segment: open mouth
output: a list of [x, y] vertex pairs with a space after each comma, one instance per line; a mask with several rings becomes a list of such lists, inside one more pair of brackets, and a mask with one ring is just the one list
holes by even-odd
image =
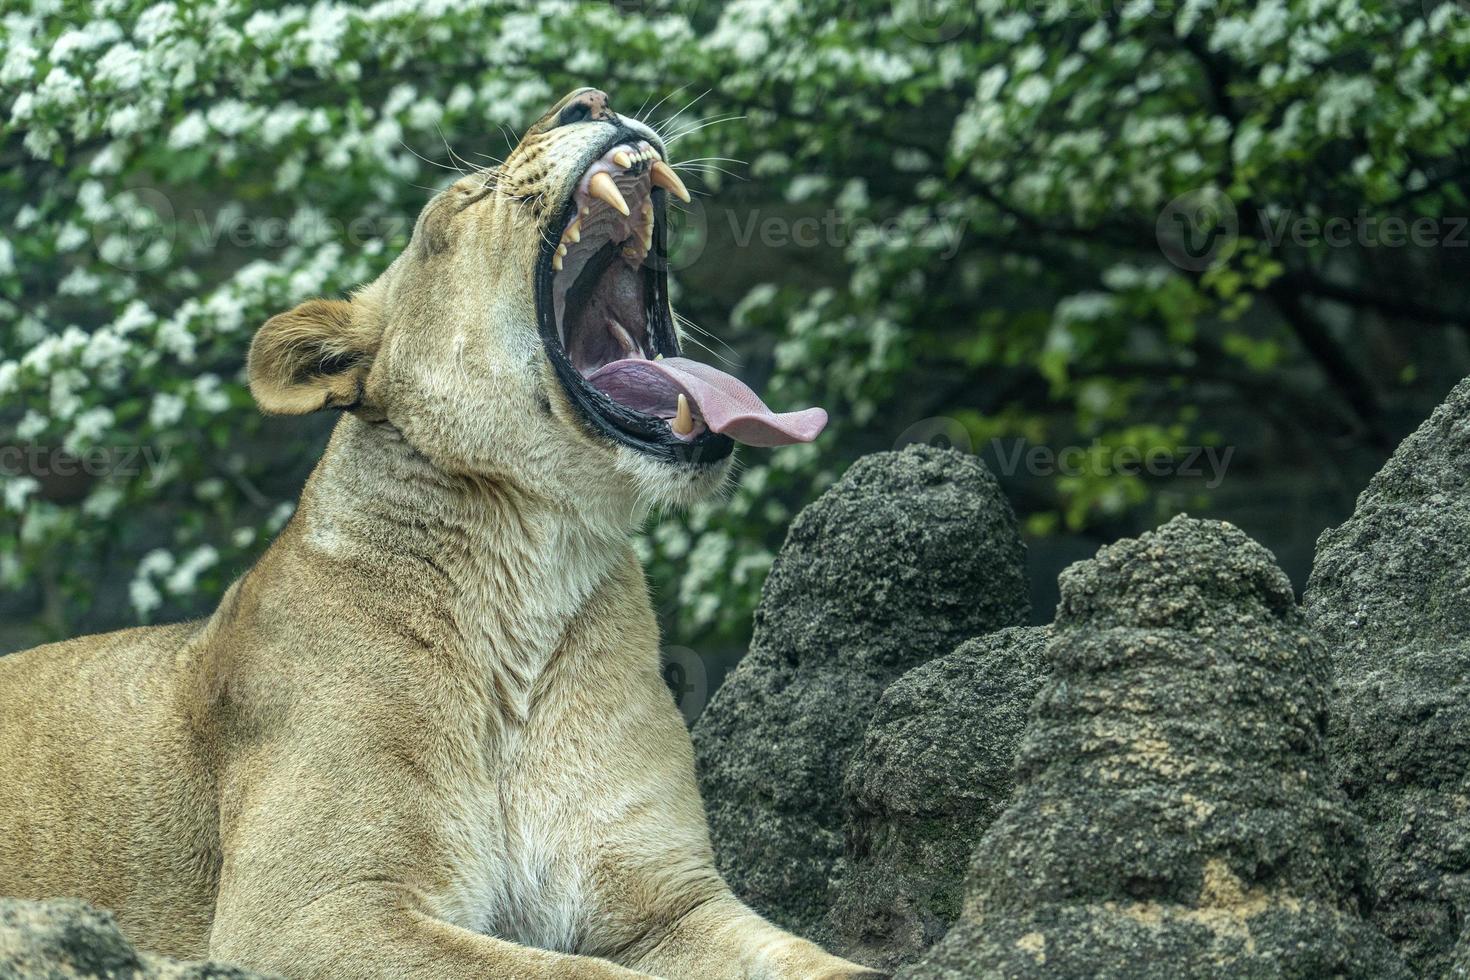
[[669, 193], [687, 202], [689, 194], [658, 148], [634, 132], [623, 129], [583, 171], [545, 238], [536, 274], [538, 316], [543, 342], [557, 375], [581, 415], [599, 433], [651, 455], [680, 462], [714, 463], [728, 456], [735, 441], [765, 447], [812, 440], [826, 424], [826, 412], [818, 408], [780, 415], [771, 411], [752, 390], [728, 373], [681, 355], [668, 303], [666, 206]]

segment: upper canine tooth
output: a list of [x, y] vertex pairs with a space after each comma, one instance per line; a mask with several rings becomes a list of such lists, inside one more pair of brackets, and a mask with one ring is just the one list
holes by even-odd
[[651, 177], [653, 185], [662, 187], [671, 192], [681, 200], [686, 203], [690, 202], [691, 198], [685, 186], [673, 169], [661, 160], [657, 160], [652, 164]]
[[630, 213], [628, 205], [612, 179], [606, 172], [599, 172], [591, 178], [589, 185], [589, 192], [595, 197], [601, 199], [623, 215], [627, 217]]
[[626, 169], [632, 165], [633, 160], [626, 151], [620, 150], [614, 153], [611, 160], [618, 166]]

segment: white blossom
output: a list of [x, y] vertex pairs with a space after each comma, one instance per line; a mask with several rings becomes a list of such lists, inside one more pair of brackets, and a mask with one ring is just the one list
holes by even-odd
[[149, 424], [158, 429], [167, 429], [180, 421], [187, 407], [187, 403], [185, 399], [173, 393], [167, 392], [158, 392], [153, 397], [149, 412]]
[[18, 513], [23, 511], [28, 498], [41, 488], [39, 483], [34, 477], [10, 477], [3, 480], [3, 493], [5, 508], [11, 512]]

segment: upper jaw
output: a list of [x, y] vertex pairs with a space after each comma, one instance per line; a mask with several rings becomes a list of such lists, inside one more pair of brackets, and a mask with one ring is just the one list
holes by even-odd
[[727, 458], [734, 446], [728, 437], [706, 431], [678, 434], [670, 427], [674, 420], [637, 412], [611, 399], [584, 379], [602, 362], [622, 357], [678, 357], [680, 350], [668, 299], [666, 211], [669, 193], [688, 201], [687, 191], [663, 158], [662, 146], [652, 133], [624, 125], [588, 153], [559, 210], [552, 215], [538, 253], [534, 279], [539, 333], [555, 374], [581, 420], [601, 436], [671, 463], [715, 463]]

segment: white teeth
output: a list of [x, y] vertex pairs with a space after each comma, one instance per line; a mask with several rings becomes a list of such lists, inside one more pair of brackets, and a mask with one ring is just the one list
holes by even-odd
[[651, 171], [651, 183], [663, 188], [672, 193], [685, 203], [689, 203], [691, 199], [686, 187], [672, 168], [660, 160], [653, 163]]
[[677, 402], [677, 414], [670, 424], [674, 432], [680, 435], [687, 435], [693, 430], [692, 414], [686, 396], [680, 392]]
[[652, 161], [661, 161], [657, 151], [645, 145], [638, 148], [620, 147], [611, 154], [611, 162], [619, 168], [628, 169], [637, 164]]
[[630, 215], [630, 210], [625, 199], [608, 173], [604, 172], [599, 172], [593, 175], [589, 183], [589, 191], [591, 195], [603, 201], [625, 216]]
[[[585, 188], [577, 190], [580, 208], [563, 231], [552, 261], [554, 271], [561, 271], [565, 268], [569, 248], [589, 238], [598, 243], [610, 240], [621, 245], [620, 254], [634, 269], [639, 268], [651, 253], [656, 225], [650, 187], [655, 184], [677, 194], [683, 190], [682, 183], [663, 162], [658, 151], [645, 143], [640, 146], [619, 146], [603, 159], [602, 167], [587, 178]], [[638, 180], [629, 189], [629, 199], [614, 179], [615, 175], [627, 182], [621, 171], [633, 170], [645, 163], [652, 163], [648, 171], [626, 175], [635, 179], [647, 176], [647, 181]], [[603, 202], [626, 220], [601, 212], [594, 213], [593, 200]], [[640, 213], [632, 217], [630, 202]], [[679, 195], [687, 200], [687, 190]]]

